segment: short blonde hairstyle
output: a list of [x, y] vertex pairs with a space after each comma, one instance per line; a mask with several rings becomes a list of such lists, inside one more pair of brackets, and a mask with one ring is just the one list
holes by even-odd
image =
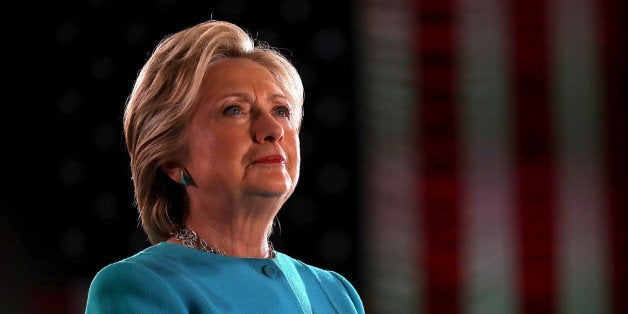
[[135, 84], [126, 104], [123, 122], [124, 134], [129, 155], [135, 195], [134, 204], [137, 208], [142, 226], [152, 245], [167, 240], [171, 235], [184, 221], [188, 211], [188, 201], [183, 187], [170, 179], [160, 167], [164, 164], [185, 159], [186, 143], [184, 136], [204, 76], [210, 63], [223, 58], [245, 58], [253, 61], [268, 69], [284, 92], [292, 98], [296, 107], [300, 125], [304, 95], [302, 81], [293, 64], [277, 50], [262, 42], [258, 42], [236, 25], [222, 21], [209, 20], [190, 27], [166, 37], [159, 43], [139, 73]]

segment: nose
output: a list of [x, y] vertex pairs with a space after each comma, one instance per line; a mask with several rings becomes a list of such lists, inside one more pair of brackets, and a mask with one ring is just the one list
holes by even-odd
[[283, 138], [284, 134], [284, 130], [283, 126], [279, 123], [273, 115], [269, 113], [260, 113], [255, 119], [252, 124], [253, 141], [260, 144], [266, 142], [275, 142]]

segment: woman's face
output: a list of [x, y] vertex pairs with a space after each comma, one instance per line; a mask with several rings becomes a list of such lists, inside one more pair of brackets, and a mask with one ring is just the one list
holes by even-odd
[[266, 197], [277, 197], [284, 200], [293, 192], [299, 177], [300, 159], [300, 148], [298, 134], [299, 118], [296, 114], [297, 108], [290, 96], [284, 93], [269, 71], [264, 67], [248, 59], [236, 58], [225, 58], [212, 63], [209, 67], [199, 92], [199, 99], [193, 113], [187, 133], [188, 147], [188, 157], [183, 166], [193, 179], [195, 185], [187, 188], [191, 201], [212, 202], [216, 197], [236, 199], [243, 196]]

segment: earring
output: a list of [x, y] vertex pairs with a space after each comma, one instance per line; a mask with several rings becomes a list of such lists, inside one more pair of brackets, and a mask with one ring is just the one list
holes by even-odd
[[189, 176], [185, 175], [183, 170], [181, 170], [181, 184], [185, 186], [189, 186], [192, 182], [192, 178]]

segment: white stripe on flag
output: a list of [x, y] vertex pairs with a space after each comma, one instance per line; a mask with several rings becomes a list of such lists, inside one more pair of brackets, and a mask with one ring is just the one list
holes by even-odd
[[460, 87], [460, 135], [462, 139], [461, 170], [463, 215], [461, 220], [463, 233], [462, 237], [463, 303], [465, 313], [515, 313], [517, 307], [516, 278], [516, 246], [514, 220], [513, 154], [512, 106], [509, 40], [509, 22], [506, 18], [508, 10], [506, 3], [499, 0], [461, 0], [456, 8], [459, 22], [457, 29], [457, 41], [460, 45], [458, 50]]
[[599, 15], [596, 0], [573, 1], [569, 0], [555, 0], [551, 9], [550, 22], [552, 32], [554, 76], [555, 127], [557, 154], [557, 223], [557, 282], [560, 293], [557, 297], [559, 313], [609, 313], [608, 259], [610, 255], [605, 227], [608, 215], [607, 202], [604, 197], [604, 163], [601, 122], [603, 118], [603, 106], [600, 89], [601, 75], [600, 53], [597, 39], [601, 30], [597, 28]]
[[419, 288], [420, 266], [417, 249], [418, 238], [417, 221], [418, 200], [416, 172], [416, 98], [413, 78], [415, 49], [411, 45], [414, 41], [413, 32], [416, 28], [410, 15], [409, 4], [404, 0], [389, 1], [381, 0], [364, 2], [357, 6], [360, 10], [357, 26], [360, 38], [359, 43], [360, 96], [362, 131], [361, 143], [363, 160], [362, 171], [364, 180], [363, 195], [364, 225], [362, 237], [365, 248], [362, 273], [366, 283], [365, 304], [369, 313], [386, 313], [392, 310], [401, 313], [417, 313], [421, 302]]

